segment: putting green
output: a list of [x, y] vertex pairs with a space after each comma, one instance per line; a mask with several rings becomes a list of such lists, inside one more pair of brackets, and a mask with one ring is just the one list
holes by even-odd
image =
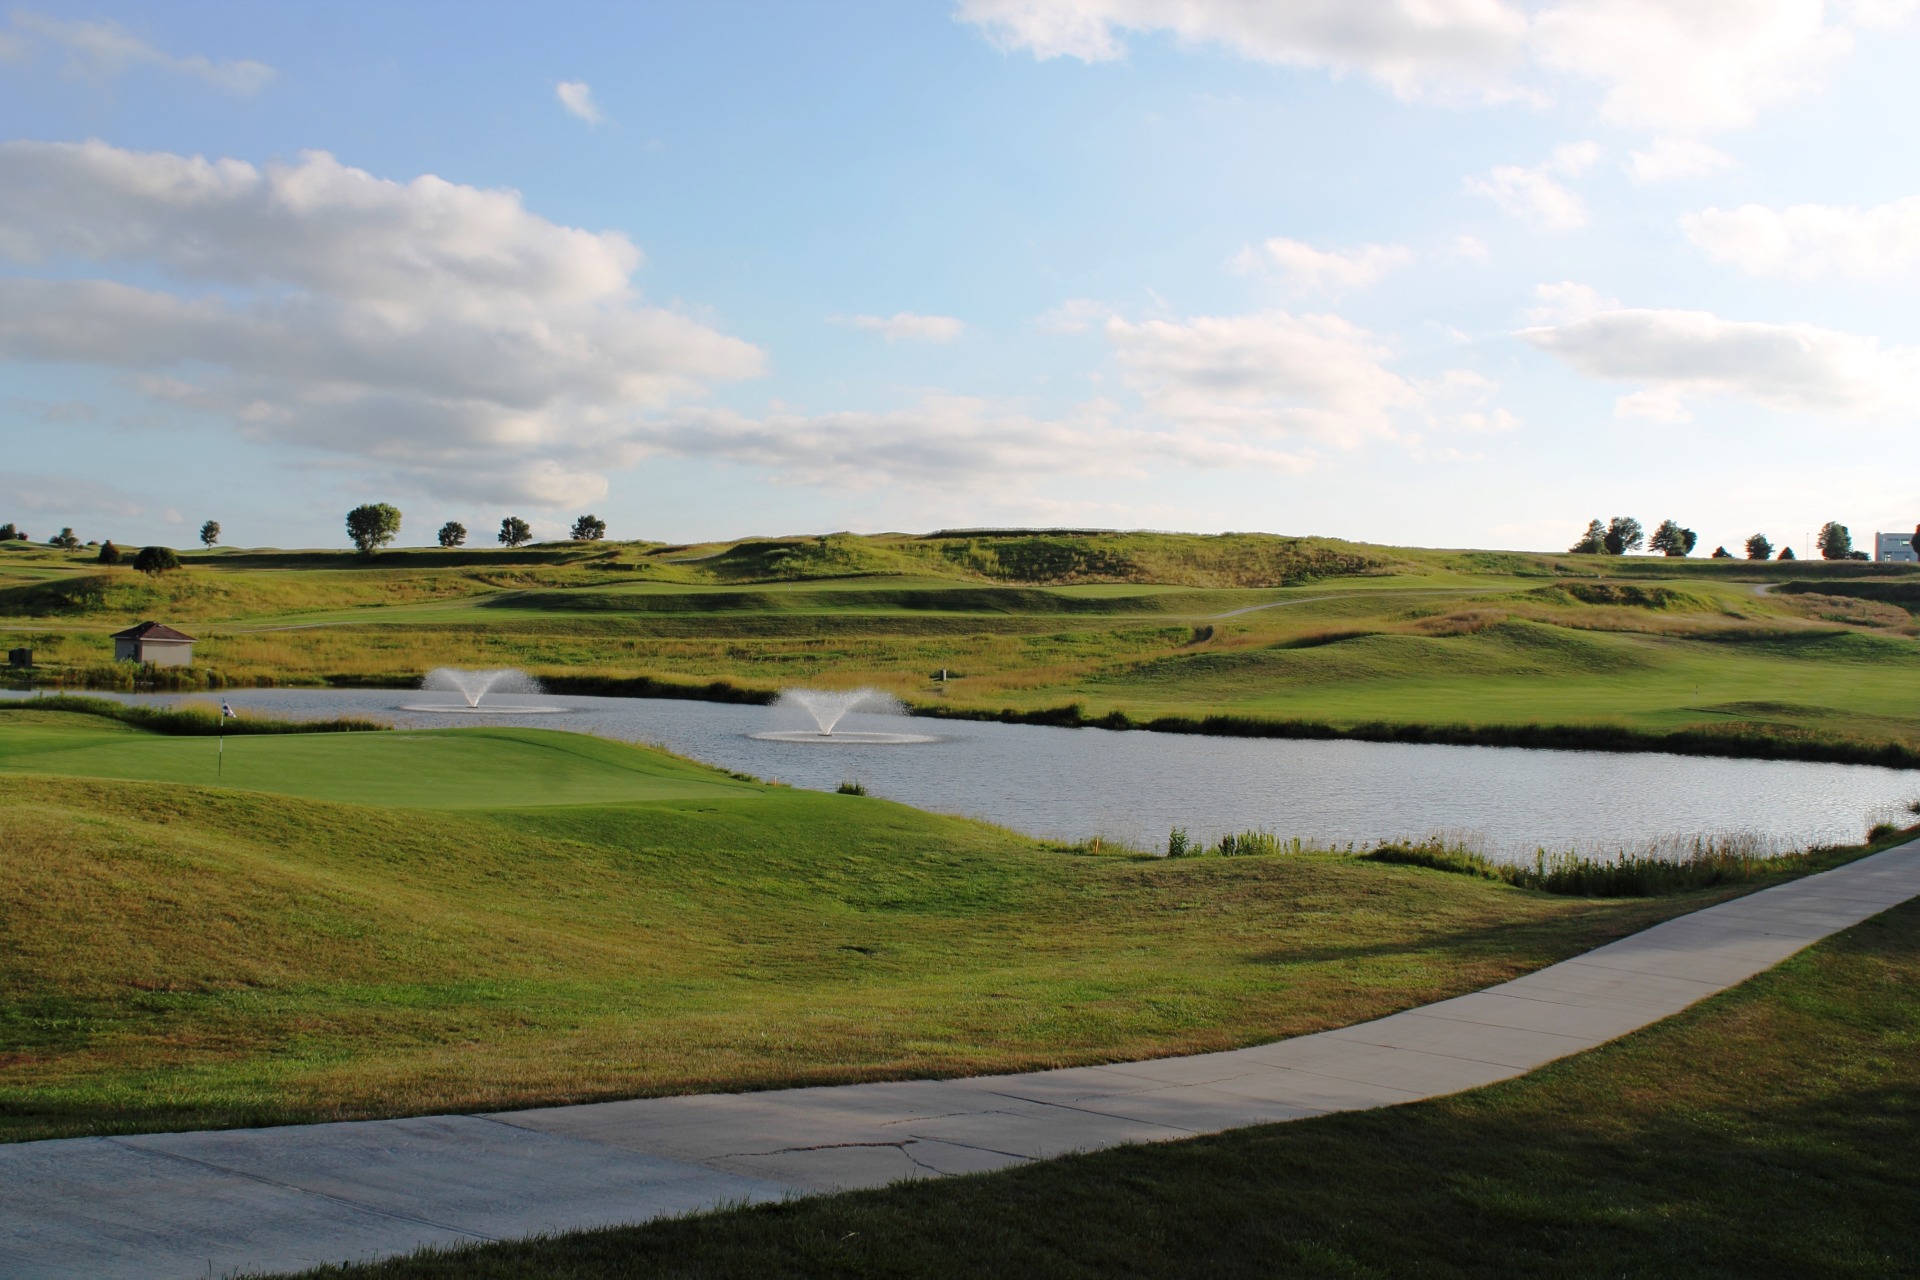
[[577, 734], [542, 729], [488, 728], [227, 737], [222, 758], [217, 740], [209, 737], [162, 737], [80, 717], [13, 712], [0, 714], [0, 771], [220, 786], [358, 804], [435, 809], [510, 808], [684, 799], [750, 798], [764, 793], [764, 788], [655, 751]]

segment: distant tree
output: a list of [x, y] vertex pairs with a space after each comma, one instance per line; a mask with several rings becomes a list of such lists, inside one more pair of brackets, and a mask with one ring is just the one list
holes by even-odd
[[1639, 521], [1631, 517], [1613, 517], [1604, 536], [1604, 547], [1607, 554], [1621, 555], [1644, 546], [1644, 530]]
[[576, 519], [572, 527], [570, 536], [573, 541], [596, 541], [604, 538], [606, 530], [606, 522], [591, 514], [584, 514]]
[[[11, 521], [0, 526], [0, 541], [12, 541], [19, 535], [15, 525]], [[1916, 529], [1916, 537], [1920, 539], [1920, 529]]]
[[514, 548], [531, 540], [532, 532], [528, 522], [516, 516], [508, 516], [502, 520], [497, 539], [500, 543], [510, 548]]
[[1763, 534], [1757, 533], [1750, 536], [1745, 543], [1746, 557], [1750, 560], [1767, 560], [1771, 558], [1774, 550], [1770, 540]]
[[74, 550], [80, 547], [81, 541], [74, 533], [72, 527], [63, 527], [58, 534], [49, 539], [49, 545], [68, 550]]
[[1778, 561], [1790, 561], [1798, 559], [1792, 548], [1789, 546], [1781, 549], [1777, 557]]
[[443, 548], [454, 548], [464, 546], [468, 532], [462, 523], [455, 521], [449, 521], [442, 525], [437, 534], [438, 544]]
[[362, 555], [371, 556], [382, 546], [393, 541], [401, 528], [402, 514], [397, 508], [385, 503], [372, 503], [353, 508], [346, 517], [346, 528], [351, 541]]
[[[1606, 526], [1602, 521], [1596, 519], [1591, 521], [1584, 535], [1569, 550], [1569, 554], [1600, 554], [1605, 550]], [[1920, 530], [1916, 530], [1916, 536], [1920, 538]]]
[[1850, 533], [1847, 527], [1836, 522], [1827, 522], [1820, 530], [1817, 543], [1823, 559], [1830, 560], [1843, 560], [1852, 558], [1852, 546]]
[[1716, 547], [1711, 554], [1710, 559], [1720, 560], [1734, 558], [1728, 550], [1722, 545]]
[[205, 547], [211, 548], [218, 542], [221, 532], [221, 526], [217, 521], [209, 520], [202, 524], [198, 537]]
[[162, 546], [146, 546], [134, 558], [133, 567], [138, 571], [156, 576], [164, 572], [181, 568], [178, 558], [172, 549]]
[[97, 557], [98, 562], [105, 565], [115, 565], [122, 559], [122, 553], [110, 539], [101, 544]]
[[1663, 520], [1648, 543], [1649, 549], [1671, 557], [1685, 557], [1697, 543], [1697, 535], [1693, 530], [1681, 528], [1674, 520]]
[[1910, 540], [1910, 544], [1918, 555], [1920, 555], [1920, 525], [1917, 525], [1914, 535]]

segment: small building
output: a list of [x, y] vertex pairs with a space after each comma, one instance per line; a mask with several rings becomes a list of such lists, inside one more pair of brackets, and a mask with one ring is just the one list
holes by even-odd
[[130, 661], [158, 666], [191, 666], [193, 637], [154, 621], [145, 621], [134, 627], [113, 635], [115, 661]]
[[1920, 553], [1916, 553], [1912, 540], [1920, 533], [1920, 527], [1913, 533], [1876, 533], [1875, 560], [1885, 562], [1920, 562]]
[[33, 650], [29, 648], [14, 648], [9, 650], [8, 658], [9, 666], [13, 668], [32, 668], [34, 664], [33, 659]]

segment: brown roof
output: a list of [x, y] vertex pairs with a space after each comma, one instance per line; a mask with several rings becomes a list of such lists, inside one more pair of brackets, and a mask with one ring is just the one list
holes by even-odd
[[115, 634], [109, 638], [117, 640], [140, 640], [170, 642], [191, 642], [194, 638], [176, 630], [154, 621], [145, 621], [136, 626]]

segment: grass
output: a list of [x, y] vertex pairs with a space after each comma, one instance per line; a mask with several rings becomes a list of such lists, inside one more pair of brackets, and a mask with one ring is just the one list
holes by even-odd
[[1028, 532], [758, 539], [695, 546], [581, 543], [519, 550], [395, 551], [368, 560], [345, 553], [219, 551], [186, 555], [186, 570], [154, 580], [46, 548], [0, 548], [0, 640], [35, 648], [42, 682], [132, 688], [137, 672], [111, 663], [107, 634], [142, 616], [162, 617], [200, 636], [197, 668], [184, 675], [153, 673], [184, 688], [255, 684], [408, 683], [436, 665], [521, 666], [575, 690], [759, 699], [788, 684], [877, 685], [929, 711], [1192, 731], [1507, 742], [1916, 764], [1920, 759], [1920, 569], [1867, 563], [1762, 563], [1427, 550], [1267, 536]]
[[8, 816], [0, 879], [0, 1137], [11, 1139], [492, 1109], [659, 1093], [982, 1073], [1213, 1050], [1344, 1024], [1495, 983], [1723, 896], [1724, 889], [1643, 901], [1558, 898], [1493, 882], [1319, 854], [1166, 861], [1095, 843], [1059, 850], [984, 824], [923, 813], [879, 799], [800, 791], [748, 781], [649, 750], [537, 729], [274, 735], [229, 742], [222, 788], [204, 738], [160, 736], [110, 719], [12, 706], [0, 712], [0, 808]]
[[1780, 967], [1647, 1030], [1501, 1085], [1423, 1103], [1256, 1128], [1174, 1144], [1122, 1148], [1008, 1171], [710, 1214], [648, 1225], [446, 1251], [306, 1273], [343, 1280], [617, 1280], [621, 1277], [812, 1276], [1439, 1276], [1873, 1277], [1920, 1274], [1920, 1173], [1911, 1157], [1920, 1144], [1920, 903], [1909, 903], [1828, 940]]

